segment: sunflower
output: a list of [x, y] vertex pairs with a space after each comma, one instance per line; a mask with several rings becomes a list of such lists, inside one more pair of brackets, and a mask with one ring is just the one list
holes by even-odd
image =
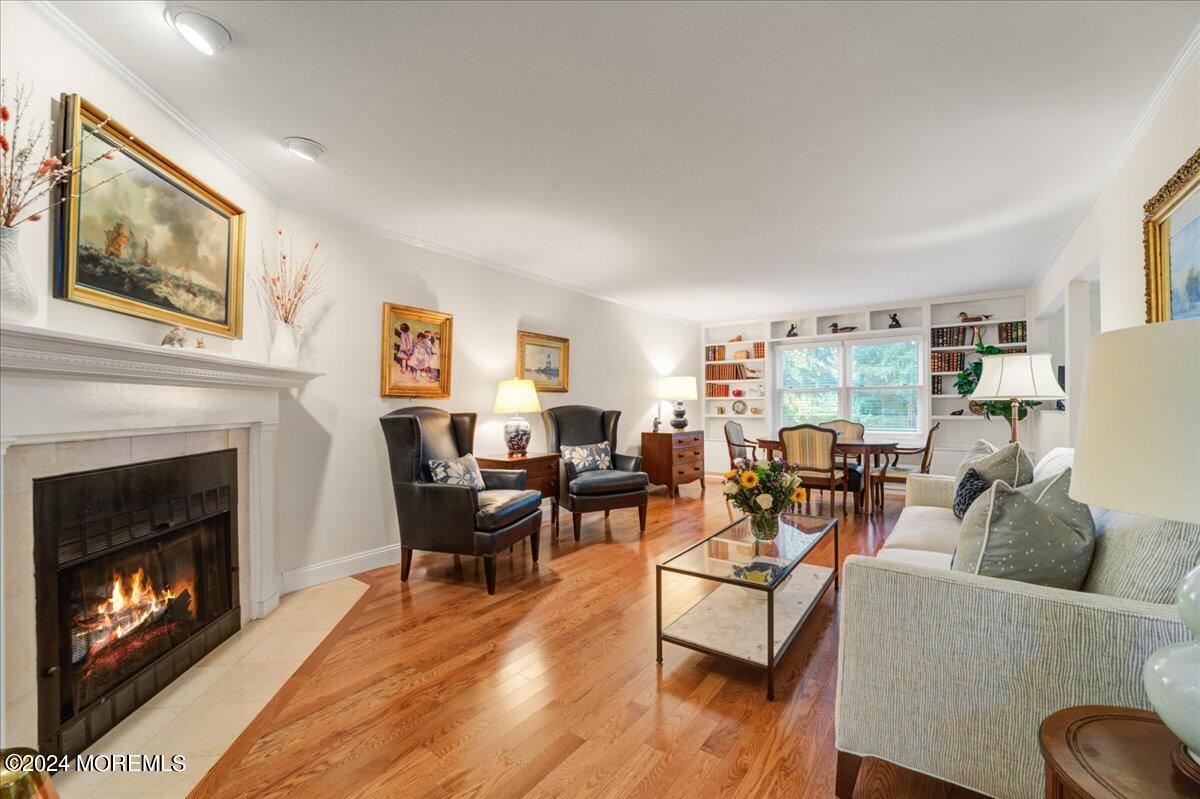
[[759, 484], [759, 476], [755, 471], [749, 470], [741, 473], [739, 480], [743, 488], [748, 489], [753, 489]]
[[732, 470], [726, 471], [723, 476], [725, 480], [729, 480], [735, 477], [737, 473], [735, 469], [730, 469]]
[[792, 493], [789, 500], [794, 503], [798, 503], [804, 501], [806, 498], [806, 490], [802, 487], [797, 487]]

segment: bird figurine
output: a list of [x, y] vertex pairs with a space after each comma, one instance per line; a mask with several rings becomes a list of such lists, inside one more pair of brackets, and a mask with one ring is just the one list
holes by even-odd
[[960, 312], [958, 316], [961, 323], [983, 322], [993, 317], [989, 314], [983, 315], [969, 316], [966, 312]]
[[855, 331], [858, 327], [854, 326], [840, 326], [836, 321], [830, 325], [830, 333], [847, 333]]

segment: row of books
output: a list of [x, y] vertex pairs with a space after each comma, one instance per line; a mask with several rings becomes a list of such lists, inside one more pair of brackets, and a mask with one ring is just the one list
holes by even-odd
[[966, 340], [966, 334], [967, 328], [963, 327], [949, 327], [945, 328], [933, 328], [931, 332], [931, 346], [936, 347], [963, 346]]
[[1027, 338], [1026, 324], [1023, 320], [1018, 322], [1008, 322], [997, 325], [999, 343], [1004, 344], [1025, 342]]
[[967, 353], [963, 352], [933, 352], [931, 355], [931, 372], [957, 372], [962, 370], [965, 365], [965, 357]]
[[731, 387], [726, 384], [714, 384], [710, 383], [705, 385], [705, 396], [710, 398], [715, 397], [722, 398], [731, 396], [730, 391]]
[[733, 342], [728, 344], [710, 345], [705, 347], [705, 360], [711, 362], [716, 361], [735, 360], [765, 357], [765, 342], [759, 341], [752, 344], [746, 344], [742, 342]]
[[933, 375], [931, 378], [931, 393], [934, 395], [939, 395], [943, 394], [943, 375]]
[[705, 370], [705, 380], [737, 380], [748, 379], [757, 376], [748, 373], [746, 365], [734, 363], [711, 363], [706, 365]]

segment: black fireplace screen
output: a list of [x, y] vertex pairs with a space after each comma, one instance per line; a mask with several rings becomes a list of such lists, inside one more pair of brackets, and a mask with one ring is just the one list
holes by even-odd
[[226, 519], [208, 519], [164, 537], [70, 568], [59, 580], [70, 658], [70, 678], [62, 683], [65, 716], [74, 715], [108, 693], [112, 688], [193, 635], [196, 631], [231, 608], [227, 569], [206, 572], [200, 564], [229, 562], [222, 526]]

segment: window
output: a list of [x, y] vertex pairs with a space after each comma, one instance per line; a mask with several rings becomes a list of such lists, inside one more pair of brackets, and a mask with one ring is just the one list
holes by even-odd
[[780, 425], [817, 424], [839, 417], [861, 422], [871, 431], [917, 433], [920, 422], [919, 373], [920, 339], [876, 339], [813, 345], [781, 346], [777, 352], [776, 386]]

